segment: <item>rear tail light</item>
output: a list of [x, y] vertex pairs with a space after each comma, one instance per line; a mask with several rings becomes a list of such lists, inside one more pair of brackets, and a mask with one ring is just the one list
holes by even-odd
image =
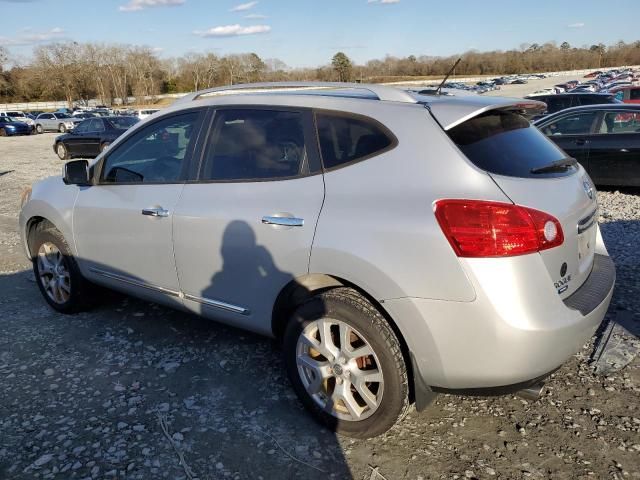
[[505, 257], [532, 253], [558, 246], [564, 242], [562, 227], [556, 218], [546, 213], [526, 207], [505, 203], [474, 200], [440, 200], [435, 203], [435, 215], [445, 235], [458, 257]]

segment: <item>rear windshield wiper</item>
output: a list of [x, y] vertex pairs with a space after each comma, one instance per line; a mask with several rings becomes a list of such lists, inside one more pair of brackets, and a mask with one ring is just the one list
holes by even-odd
[[564, 171], [571, 167], [575, 167], [578, 163], [576, 159], [571, 157], [568, 157], [563, 159], [555, 161], [544, 166], [532, 169], [530, 171], [531, 174], [540, 174], [557, 172]]

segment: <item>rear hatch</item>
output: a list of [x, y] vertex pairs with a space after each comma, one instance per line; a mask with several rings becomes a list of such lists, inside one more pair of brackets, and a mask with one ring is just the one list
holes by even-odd
[[597, 200], [594, 186], [584, 169], [528, 122], [527, 117], [545, 106], [539, 102], [500, 99], [503, 103], [495, 105], [486, 105], [462, 115], [458, 104], [458, 119], [442, 104], [430, 109], [435, 118], [439, 120], [452, 140], [475, 166], [487, 172], [499, 187], [515, 204], [539, 210], [555, 217], [562, 226], [564, 241], [560, 246], [540, 251], [541, 256], [556, 290], [561, 298], [566, 298], [582, 285], [589, 275], [593, 264], [597, 230]]

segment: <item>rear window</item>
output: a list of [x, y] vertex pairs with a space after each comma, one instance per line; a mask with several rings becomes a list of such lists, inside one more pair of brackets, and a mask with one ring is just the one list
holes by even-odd
[[329, 169], [360, 160], [382, 153], [393, 147], [396, 141], [392, 134], [384, 127], [375, 120], [360, 116], [354, 116], [346, 114], [317, 113], [316, 118], [319, 140], [324, 168]]
[[613, 96], [601, 95], [583, 95], [579, 97], [580, 105], [586, 105], [603, 104], [614, 103], [615, 101]]
[[531, 170], [546, 166], [555, 161], [563, 159], [567, 155], [550, 141], [535, 127], [530, 124], [528, 120], [516, 113], [500, 111], [490, 111], [473, 118], [451, 129], [447, 132], [449, 136], [472, 163], [481, 169], [494, 174], [517, 177], [536, 178], [548, 178], [552, 176], [564, 176], [573, 173], [573, 169], [541, 175], [532, 174]]

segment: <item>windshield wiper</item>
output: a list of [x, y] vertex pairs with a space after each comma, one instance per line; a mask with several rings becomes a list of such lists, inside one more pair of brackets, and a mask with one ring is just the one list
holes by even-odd
[[538, 174], [551, 173], [555, 172], [564, 171], [571, 167], [575, 167], [578, 163], [576, 159], [572, 157], [568, 157], [563, 159], [555, 161], [547, 165], [529, 170], [531, 174]]

